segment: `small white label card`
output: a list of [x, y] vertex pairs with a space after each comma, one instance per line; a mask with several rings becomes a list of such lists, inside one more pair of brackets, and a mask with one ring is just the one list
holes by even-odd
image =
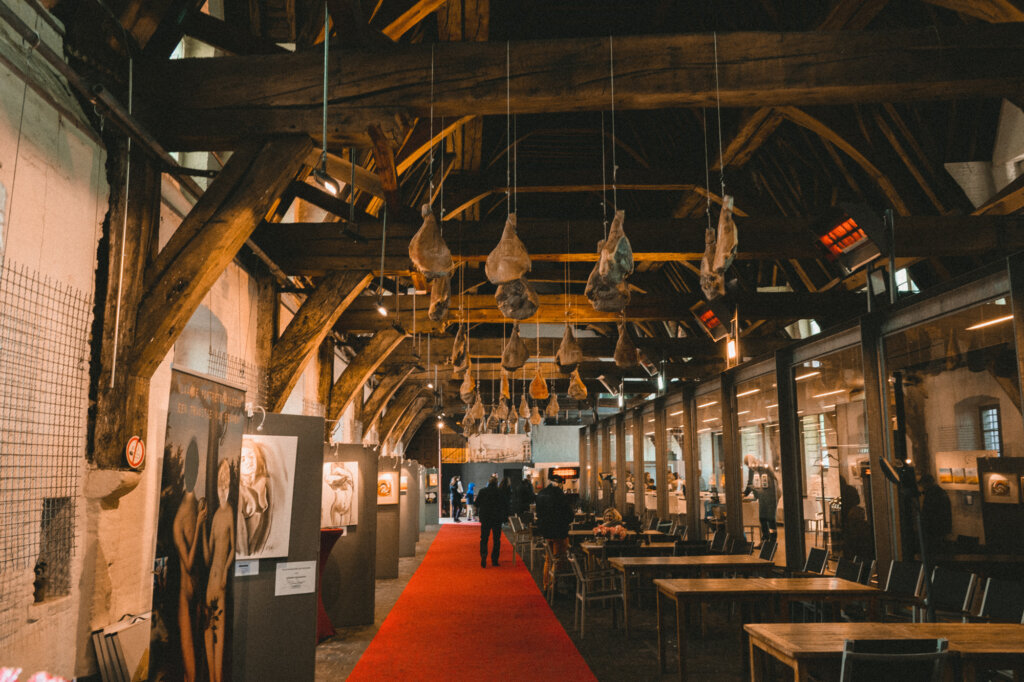
[[254, 559], [252, 560], [235, 560], [235, 576], [238, 577], [250, 576], [259, 574], [259, 559]]
[[301, 562], [282, 562], [277, 564], [275, 580], [275, 596], [281, 596], [310, 593], [316, 592], [316, 561], [303, 561]]

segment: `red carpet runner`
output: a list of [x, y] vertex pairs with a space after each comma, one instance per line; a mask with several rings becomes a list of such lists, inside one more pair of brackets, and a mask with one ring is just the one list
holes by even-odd
[[423, 560], [348, 679], [353, 680], [469, 680], [473, 682], [495, 680], [597, 680], [548, 605], [524, 564], [518, 559], [512, 568], [512, 548], [503, 535], [500, 567], [479, 567], [479, 525], [443, 525]]

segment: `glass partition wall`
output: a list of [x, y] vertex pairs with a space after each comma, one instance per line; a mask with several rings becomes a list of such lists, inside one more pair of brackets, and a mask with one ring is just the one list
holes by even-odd
[[668, 496], [668, 512], [682, 524], [687, 510], [685, 492], [685, 481], [686, 477], [684, 457], [684, 404], [682, 395], [678, 393], [667, 398], [665, 407], [666, 413], [666, 423], [667, 463], [666, 481]]
[[795, 387], [797, 418], [801, 456], [801, 499], [806, 547], [822, 547], [837, 555], [873, 559], [875, 555], [872, 528], [868, 459], [868, 445], [861, 350], [859, 346], [852, 346], [803, 362], [792, 368], [792, 377]]
[[[742, 507], [745, 534], [759, 546], [766, 536], [779, 536], [778, 526], [783, 519], [783, 503], [781, 491], [782, 474], [777, 391], [775, 371], [749, 380], [737, 382], [735, 389], [739, 443], [742, 467], [744, 499]], [[784, 544], [784, 538], [775, 537], [777, 541]]]
[[695, 395], [696, 418], [695, 422], [699, 469], [696, 473], [697, 485], [700, 491], [701, 509], [699, 510], [705, 522], [704, 527], [705, 531], [712, 531], [725, 525], [725, 472], [723, 455], [722, 412], [718, 383]]
[[[890, 443], [895, 461], [903, 460], [914, 468], [922, 493], [922, 524], [929, 553], [936, 555], [973, 554], [984, 548], [999, 552], [1023, 551], [1020, 485], [1024, 471], [1018, 458], [1024, 456], [1020, 388], [1010, 305], [1007, 298], [996, 298], [885, 336], [883, 342], [890, 417], [895, 421]], [[911, 510], [901, 509], [900, 534], [904, 557], [919, 553], [919, 544]]]

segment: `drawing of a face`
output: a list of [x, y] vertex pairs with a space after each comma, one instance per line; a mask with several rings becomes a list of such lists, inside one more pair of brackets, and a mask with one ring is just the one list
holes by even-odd
[[218, 466], [217, 491], [219, 503], [222, 507], [227, 505], [230, 492], [231, 482], [231, 467], [228, 459], [223, 459]]

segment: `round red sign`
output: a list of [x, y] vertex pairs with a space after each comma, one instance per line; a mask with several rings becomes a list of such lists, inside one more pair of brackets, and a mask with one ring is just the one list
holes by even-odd
[[138, 469], [143, 464], [145, 457], [145, 445], [141, 438], [137, 436], [133, 436], [129, 440], [126, 446], [125, 453], [128, 464], [134, 469]]

